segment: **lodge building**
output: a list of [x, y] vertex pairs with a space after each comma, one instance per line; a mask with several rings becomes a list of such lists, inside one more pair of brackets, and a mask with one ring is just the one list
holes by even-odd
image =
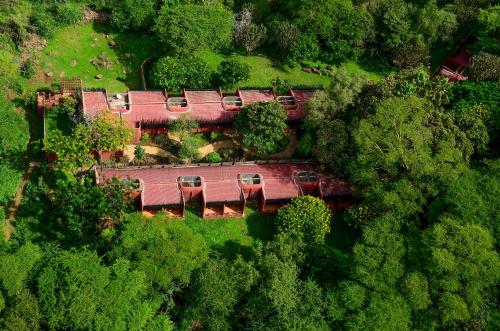
[[156, 134], [166, 131], [168, 122], [176, 119], [185, 114], [199, 123], [199, 131], [206, 132], [221, 130], [225, 127], [230, 126], [235, 119], [240, 109], [247, 105], [257, 102], [267, 102], [276, 101], [282, 104], [288, 115], [288, 124], [297, 123], [303, 120], [305, 112], [305, 102], [314, 95], [315, 90], [290, 89], [287, 95], [278, 96], [270, 89], [257, 90], [253, 89], [238, 89], [234, 95], [225, 95], [219, 90], [192, 90], [184, 89], [181, 96], [169, 96], [165, 90], [149, 91], [129, 91], [125, 93], [108, 93], [104, 90], [94, 91], [82, 91], [83, 114], [88, 117], [94, 117], [99, 111], [108, 110], [124, 121], [136, 131], [132, 142], [138, 142], [143, 133]]
[[349, 184], [335, 179], [331, 174], [317, 172], [310, 163], [282, 163], [262, 164], [251, 162], [247, 163], [220, 165], [175, 166], [111, 168], [95, 168], [95, 176], [97, 184], [102, 184], [114, 177], [136, 183], [136, 197], [139, 210], [148, 215], [163, 211], [172, 216], [184, 217], [186, 204], [196, 204], [200, 206], [202, 217], [206, 219], [215, 218], [242, 217], [246, 206], [249, 202], [255, 203], [261, 212], [268, 213], [274, 212], [293, 198], [304, 195], [311, 195], [324, 199], [330, 207], [342, 208], [351, 204], [352, 189]]

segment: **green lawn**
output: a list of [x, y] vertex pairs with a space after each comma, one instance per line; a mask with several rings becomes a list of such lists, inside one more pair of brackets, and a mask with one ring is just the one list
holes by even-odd
[[[251, 69], [251, 76], [248, 81], [240, 83], [238, 87], [270, 87], [272, 79], [279, 77], [288, 81], [293, 86], [325, 86], [330, 82], [330, 77], [304, 72], [300, 66], [287, 69], [274, 65], [271, 59], [261, 56], [250, 56], [236, 55], [241, 61], [250, 65]], [[383, 60], [371, 59], [361, 59], [356, 62], [352, 61], [344, 63], [340, 67], [352, 74], [358, 74], [365, 75], [368, 79], [377, 80], [382, 78], [392, 70], [389, 67], [381, 64]], [[197, 55], [206, 61], [212, 70], [217, 70], [220, 63], [224, 60], [224, 56], [211, 51], [204, 50], [198, 52]], [[311, 65], [324, 66], [326, 65], [319, 63], [311, 63]]]
[[72, 123], [68, 115], [68, 114], [61, 112], [48, 110], [46, 113], [45, 123], [46, 127], [46, 131], [47, 135], [50, 131], [57, 130], [63, 131], [61, 132], [66, 135], [71, 135]]
[[245, 212], [246, 216], [244, 218], [216, 219], [204, 220], [199, 217], [199, 210], [192, 207], [188, 207], [186, 212], [185, 219], [186, 224], [196, 233], [202, 234], [212, 251], [216, 252], [225, 256], [233, 257], [237, 254], [241, 254], [247, 257], [257, 240], [266, 241], [271, 240], [274, 234], [274, 215], [265, 215], [258, 213], [254, 207], [247, 208]]
[[[111, 30], [109, 26], [97, 24], [80, 24], [59, 29], [40, 55], [40, 66], [43, 72], [53, 72], [53, 79], [56, 83], [61, 77], [77, 77], [82, 79], [85, 87], [103, 87], [111, 91], [123, 91], [127, 89], [141, 89], [141, 84], [139, 67], [141, 63], [150, 56], [156, 55], [160, 48], [153, 38], [143, 33], [123, 33]], [[104, 61], [107, 66], [97, 68], [90, 62], [93, 60]], [[112, 40], [116, 43], [115, 47], [108, 46]], [[99, 74], [104, 77], [100, 80], [94, 78]], [[104, 37], [107, 32], [108, 38]]]

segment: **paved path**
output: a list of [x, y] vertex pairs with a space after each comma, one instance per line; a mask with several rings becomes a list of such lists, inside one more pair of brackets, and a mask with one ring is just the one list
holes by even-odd
[[23, 174], [22, 180], [18, 188], [14, 197], [6, 211], [6, 215], [4, 227], [4, 232], [6, 240], [9, 240], [12, 233], [14, 229], [14, 225], [17, 211], [22, 201], [24, 189], [32, 174], [33, 169], [36, 167], [40, 167], [40, 163], [36, 162], [30, 162], [28, 167]]

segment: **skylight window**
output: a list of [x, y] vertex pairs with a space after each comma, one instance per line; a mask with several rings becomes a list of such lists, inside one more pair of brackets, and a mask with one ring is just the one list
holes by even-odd
[[318, 180], [317, 174], [313, 171], [304, 171], [298, 173], [299, 180], [302, 182], [317, 182]]
[[179, 176], [179, 181], [182, 187], [201, 187], [202, 183], [202, 178], [199, 176], [181, 176], [180, 178]]

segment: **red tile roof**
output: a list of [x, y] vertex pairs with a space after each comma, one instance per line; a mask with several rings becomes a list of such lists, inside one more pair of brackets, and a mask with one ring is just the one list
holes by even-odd
[[[172, 112], [167, 107], [168, 95], [163, 91], [128, 91], [128, 109], [121, 112], [115, 112], [116, 116], [120, 117], [127, 121], [131, 127], [135, 127], [137, 123], [164, 123], [179, 118], [183, 114], [187, 114], [195, 120], [202, 124], [208, 124], [231, 123], [237, 115], [239, 111], [228, 111], [224, 110], [222, 102], [223, 95], [217, 90], [185, 90], [184, 95], [188, 102], [189, 106], [186, 112]], [[109, 109], [106, 92], [84, 92], [83, 101], [84, 113], [88, 116], [93, 117], [100, 111]], [[243, 100], [244, 104], [248, 104], [261, 101], [266, 102], [275, 100], [276, 96], [272, 90], [239, 90], [238, 93]], [[304, 115], [304, 102], [313, 95], [314, 90], [292, 90], [291, 94], [297, 97], [298, 103], [297, 109], [293, 110], [288, 110], [288, 119], [292, 121], [299, 121], [303, 119]]]
[[[112, 177], [140, 179], [143, 184], [143, 206], [152, 206], [181, 204], [181, 195], [177, 182], [178, 178], [182, 176], [200, 176], [206, 184], [205, 192], [206, 202], [242, 202], [241, 189], [238, 182], [238, 175], [247, 174], [260, 174], [263, 180], [264, 197], [268, 200], [287, 200], [299, 195], [300, 191], [294, 181], [294, 176], [297, 172], [313, 169], [309, 164], [267, 164], [263, 165], [251, 164], [241, 164], [237, 165], [217, 166], [193, 166], [158, 168], [97, 169], [96, 173], [98, 182], [102, 183], [106, 179], [111, 179]], [[351, 193], [351, 187], [346, 183], [336, 180], [330, 175], [323, 174], [319, 177], [324, 197], [330, 197], [340, 195], [347, 195]]]
[[99, 112], [105, 110], [109, 110], [109, 109], [106, 97], [106, 93], [102, 91], [97, 92], [83, 92], [83, 100], [84, 112], [86, 116], [92, 117], [96, 116]]

